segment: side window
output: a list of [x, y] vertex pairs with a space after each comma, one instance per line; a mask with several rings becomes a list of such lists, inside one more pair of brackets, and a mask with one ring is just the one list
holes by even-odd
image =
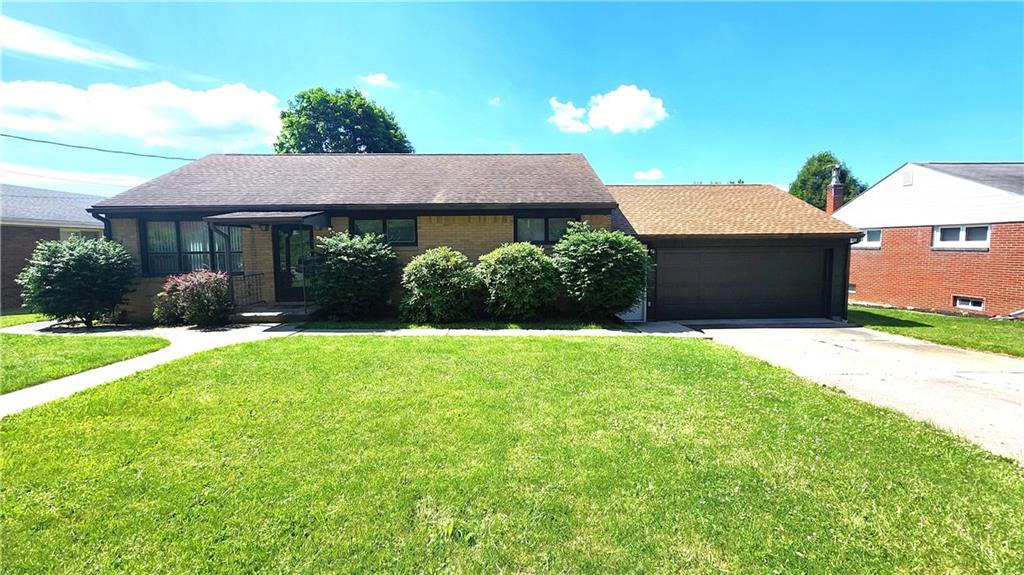
[[983, 249], [989, 247], [991, 231], [989, 225], [975, 225], [943, 226], [935, 226], [933, 234], [933, 247], [940, 249]]
[[864, 229], [865, 235], [860, 242], [854, 244], [854, 247], [859, 248], [880, 248], [882, 240], [882, 229]]
[[545, 222], [544, 218], [516, 218], [516, 241], [542, 243], [545, 241]]
[[384, 222], [380, 219], [356, 219], [353, 223], [353, 231], [355, 235], [376, 234], [384, 235]]
[[170, 221], [151, 221], [146, 223], [146, 238], [148, 273], [152, 275], [165, 275], [179, 272], [178, 245], [176, 222]]
[[416, 241], [416, 219], [410, 218], [408, 219], [388, 219], [385, 226], [387, 241], [392, 244], [399, 245], [415, 245]]

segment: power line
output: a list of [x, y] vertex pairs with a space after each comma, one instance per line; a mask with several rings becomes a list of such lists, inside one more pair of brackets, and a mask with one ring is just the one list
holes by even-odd
[[87, 146], [76, 145], [53, 141], [29, 138], [0, 132], [0, 136], [10, 138], [31, 142], [60, 146], [70, 148], [79, 149], [132, 156], [172, 160], [187, 161], [193, 161], [197, 158], [177, 157], [152, 154], [147, 154], [116, 150]]
[[54, 176], [35, 174], [28, 172], [24, 172], [6, 169], [0, 169], [1, 172], [32, 177], [45, 180], [57, 180], [85, 184], [107, 186], [123, 188], [132, 187], [131, 185], [125, 185], [81, 180], [69, 178], [65, 178]]

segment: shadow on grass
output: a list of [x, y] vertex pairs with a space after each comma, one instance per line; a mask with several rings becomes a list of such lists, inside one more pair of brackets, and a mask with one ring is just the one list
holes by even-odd
[[912, 320], [899, 318], [886, 315], [865, 310], [854, 310], [852, 309], [848, 311], [848, 321], [866, 327], [872, 327], [876, 326], [887, 327], [902, 327], [929, 328], [934, 326], [927, 324]]

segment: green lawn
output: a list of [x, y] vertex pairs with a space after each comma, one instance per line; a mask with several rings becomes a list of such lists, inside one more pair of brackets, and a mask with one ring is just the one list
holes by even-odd
[[873, 329], [921, 339], [951, 346], [1001, 353], [1024, 357], [1024, 321], [1002, 321], [973, 317], [952, 316], [903, 310], [849, 306], [849, 321]]
[[313, 329], [346, 330], [387, 330], [410, 329], [438, 329], [519, 330], [527, 329], [534, 330], [561, 330], [606, 329], [620, 331], [634, 329], [627, 324], [620, 322], [596, 322], [574, 321], [518, 322], [485, 321], [463, 322], [441, 324], [404, 322], [393, 319], [372, 320], [334, 321], [323, 320], [310, 321], [303, 324], [302, 328]]
[[20, 309], [13, 310], [4, 310], [0, 316], [0, 328], [9, 327], [17, 325], [39, 321], [46, 319], [42, 314], [35, 313]]
[[165, 339], [148, 337], [84, 336], [60, 336], [0, 334], [0, 356], [2, 363], [2, 376], [0, 380], [0, 394], [7, 393], [33, 385], [84, 371], [154, 351], [166, 346], [169, 342]]
[[721, 573], [1020, 573], [1024, 567], [1024, 471], [928, 426], [848, 398], [712, 342], [663, 338], [389, 338], [286, 337], [206, 352], [6, 418], [0, 427], [1, 551], [5, 572], [290, 573], [345, 572]]

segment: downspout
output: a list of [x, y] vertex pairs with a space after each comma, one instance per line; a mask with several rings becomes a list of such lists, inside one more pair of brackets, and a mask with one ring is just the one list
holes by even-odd
[[104, 226], [104, 230], [103, 234], [106, 239], [113, 239], [111, 236], [111, 224], [109, 219], [103, 215], [94, 212], [90, 212], [90, 215], [94, 218], [100, 221]]

